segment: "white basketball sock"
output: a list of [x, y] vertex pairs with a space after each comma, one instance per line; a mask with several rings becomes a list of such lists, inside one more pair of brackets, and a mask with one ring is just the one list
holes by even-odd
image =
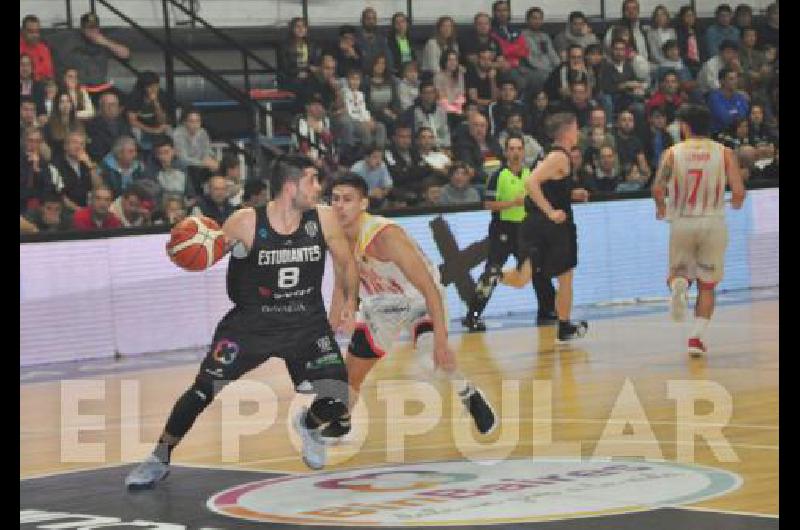
[[702, 336], [705, 332], [709, 324], [710, 320], [706, 318], [700, 317], [696, 317], [691, 334], [690, 333], [690, 338], [695, 338], [702, 339]]

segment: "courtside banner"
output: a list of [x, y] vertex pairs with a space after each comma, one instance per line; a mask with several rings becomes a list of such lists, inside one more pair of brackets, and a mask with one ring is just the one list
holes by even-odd
[[[227, 257], [208, 271], [193, 273], [180, 270], [168, 260], [165, 251], [168, 233], [100, 239], [20, 244], [20, 364], [25, 365], [90, 358], [112, 358], [115, 354], [130, 355], [207, 346], [218, 319], [231, 307], [225, 292]], [[649, 198], [574, 205], [578, 235], [579, 263], [575, 277], [575, 306], [603, 303], [633, 303], [667, 296], [666, 285], [669, 225], [655, 219], [654, 204]], [[440, 270], [446, 288], [450, 317], [459, 318], [483, 268], [488, 245], [487, 232], [490, 215], [486, 210], [396, 218]], [[778, 286], [778, 188], [750, 190], [743, 209], [727, 211], [729, 238], [722, 291]], [[518, 290], [502, 286], [497, 288], [484, 314], [490, 318], [516, 313], [531, 313], [536, 310], [534, 291], [529, 287]], [[322, 286], [326, 300], [331, 296], [332, 280], [329, 266]], [[506, 266], [515, 264], [512, 256]]]

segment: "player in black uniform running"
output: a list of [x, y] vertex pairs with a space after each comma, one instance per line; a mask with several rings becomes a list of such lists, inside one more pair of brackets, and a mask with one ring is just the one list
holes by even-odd
[[[526, 195], [525, 183], [531, 172], [530, 168], [524, 166], [524, 140], [521, 135], [510, 134], [505, 142], [507, 163], [489, 179], [484, 207], [492, 211], [492, 217], [489, 227], [489, 248], [484, 272], [478, 280], [474, 294], [468, 305], [467, 314], [461, 322], [471, 331], [485, 331], [486, 327], [481, 316], [502, 274], [502, 268], [511, 254], [515, 256], [518, 264], [522, 261], [518, 247], [518, 231], [525, 217], [524, 199]], [[555, 292], [550, 278], [536, 273], [533, 277], [533, 285], [538, 303], [537, 325], [554, 324], [556, 319], [555, 310]]]
[[222, 230], [232, 253], [227, 272], [227, 292], [234, 305], [217, 326], [211, 346], [192, 385], [177, 401], [153, 453], [124, 480], [129, 488], [149, 488], [168, 474], [171, 452], [189, 430], [198, 416], [225, 386], [274, 356], [283, 357], [296, 390], [315, 395], [315, 400], [294, 419], [294, 427], [303, 440], [303, 459], [310, 468], [319, 469], [325, 465], [325, 446], [319, 438], [320, 429], [333, 420], [346, 419], [348, 414], [347, 374], [339, 348], [329, 323], [321, 291], [327, 249], [332, 253], [337, 286], [345, 290], [344, 320], [353, 320], [358, 289], [358, 275], [355, 261], [342, 230], [331, 209], [317, 204], [321, 191], [317, 170], [310, 160], [292, 157], [278, 162], [271, 186], [277, 194], [265, 207], [239, 209], [224, 223]]
[[572, 199], [581, 196], [585, 200], [587, 192], [582, 189], [575, 189], [570, 178], [571, 170], [569, 151], [577, 142], [578, 129], [576, 116], [569, 112], [558, 112], [548, 118], [547, 127], [554, 141], [548, 154], [534, 170], [526, 182], [527, 196], [525, 200], [526, 218], [520, 228], [520, 252], [526, 259], [518, 270], [504, 271], [502, 282], [511, 285], [524, 285], [534, 271], [549, 278], [558, 277], [558, 286], [556, 300], [556, 309], [558, 316], [557, 343], [584, 336], [588, 328], [587, 321], [571, 322], [573, 271], [577, 264], [577, 235], [571, 205]]

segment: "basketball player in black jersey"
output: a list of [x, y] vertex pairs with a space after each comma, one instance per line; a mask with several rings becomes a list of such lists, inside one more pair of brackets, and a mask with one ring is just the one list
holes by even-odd
[[171, 452], [189, 430], [198, 416], [225, 386], [274, 356], [283, 357], [297, 392], [314, 394], [315, 400], [294, 419], [294, 426], [303, 440], [303, 459], [310, 468], [319, 469], [325, 465], [325, 447], [317, 433], [332, 420], [349, 420], [346, 369], [326, 312], [321, 291], [326, 251], [330, 251], [334, 263], [337, 287], [345, 290], [343, 319], [353, 321], [359, 280], [356, 264], [340, 225], [329, 207], [316, 205], [321, 191], [317, 170], [310, 160], [299, 158], [289, 158], [278, 163], [271, 183], [276, 196], [264, 207], [239, 209], [221, 227], [231, 254], [227, 275], [227, 292], [234, 305], [217, 326], [211, 347], [192, 385], [177, 401], [152, 455], [129, 474], [125, 481], [128, 488], [149, 488], [167, 475]]
[[556, 309], [558, 317], [558, 327], [557, 342], [562, 343], [585, 335], [589, 325], [584, 321], [571, 322], [573, 271], [577, 264], [577, 234], [571, 206], [571, 200], [586, 200], [588, 193], [583, 189], [573, 187], [569, 151], [577, 142], [578, 131], [576, 115], [569, 112], [558, 112], [548, 118], [547, 128], [554, 141], [548, 154], [531, 174], [526, 183], [527, 195], [524, 202], [527, 215], [520, 228], [519, 239], [520, 253], [526, 258], [518, 270], [504, 271], [501, 281], [505, 284], [522, 287], [535, 271], [548, 278], [557, 277]]

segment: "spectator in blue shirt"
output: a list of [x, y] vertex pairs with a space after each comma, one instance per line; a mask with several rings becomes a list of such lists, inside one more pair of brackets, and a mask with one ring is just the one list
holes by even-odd
[[708, 102], [712, 117], [712, 121], [711, 130], [712, 134], [716, 134], [729, 127], [734, 120], [740, 117], [747, 118], [749, 113], [749, 103], [746, 97], [742, 93], [737, 92], [738, 74], [735, 70], [728, 68], [724, 68], [719, 72], [720, 89], [711, 91], [708, 97]]
[[386, 198], [393, 186], [393, 182], [388, 169], [383, 160], [383, 148], [373, 144], [365, 152], [365, 156], [351, 167], [351, 171], [361, 176], [366, 182], [368, 186], [371, 207], [381, 207], [385, 206]]
[[727, 4], [720, 4], [715, 11], [716, 22], [706, 30], [706, 49], [709, 56], [716, 55], [719, 51], [720, 44], [725, 40], [729, 40], [740, 43], [740, 29], [732, 24], [733, 17], [731, 7]]

